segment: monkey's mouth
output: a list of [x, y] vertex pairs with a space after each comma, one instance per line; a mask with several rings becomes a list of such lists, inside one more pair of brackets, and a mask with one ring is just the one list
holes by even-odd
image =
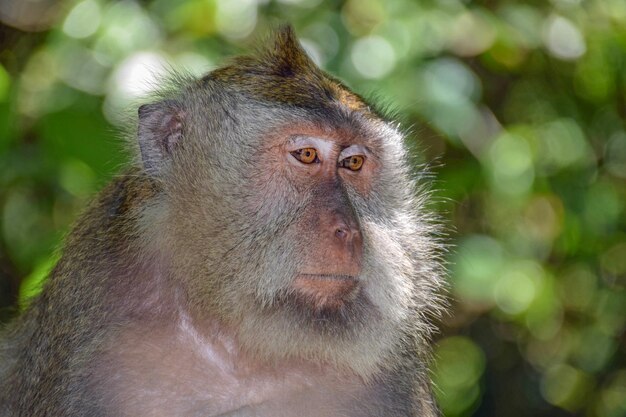
[[358, 278], [350, 275], [320, 274], [299, 274], [293, 282], [293, 288], [299, 300], [315, 310], [328, 309], [339, 309], [348, 301], [352, 299], [358, 294], [359, 284]]

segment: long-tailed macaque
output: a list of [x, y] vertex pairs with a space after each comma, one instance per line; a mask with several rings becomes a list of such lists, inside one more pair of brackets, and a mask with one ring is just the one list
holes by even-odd
[[138, 162], [108, 185], [80, 218], [66, 241], [61, 257], [42, 290], [22, 315], [7, 327], [0, 339], [0, 416], [10, 416], [299, 416], [437, 416], [427, 370], [431, 314], [438, 309], [438, 291], [442, 278], [437, 228], [424, 206], [425, 198], [413, 177], [401, 133], [357, 95], [315, 66], [303, 51], [290, 28], [278, 29], [267, 46], [253, 56], [238, 57], [200, 79], [179, 78], [138, 110]]

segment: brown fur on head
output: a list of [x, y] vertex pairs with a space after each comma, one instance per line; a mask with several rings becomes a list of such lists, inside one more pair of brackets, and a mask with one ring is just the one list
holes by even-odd
[[[424, 197], [419, 195], [410, 174], [402, 134], [370, 110], [365, 101], [316, 67], [302, 50], [290, 27], [277, 32], [269, 46], [256, 56], [239, 58], [199, 80], [182, 83], [177, 91], [159, 102], [140, 107], [139, 139], [145, 171], [159, 182], [163, 190], [143, 212], [141, 222], [148, 247], [168, 259], [168, 278], [183, 294], [181, 307], [200, 320], [217, 320], [234, 331], [243, 349], [269, 361], [295, 357], [330, 363], [368, 377], [385, 365], [388, 357], [411, 335], [426, 338], [430, 332], [426, 316], [436, 308], [440, 273], [434, 227], [424, 208]], [[296, 158], [298, 151], [313, 148], [319, 152], [319, 162], [303, 165]], [[357, 171], [346, 170], [342, 164], [346, 156], [365, 155], [365, 164]]]
[[349, 90], [339, 81], [326, 74], [317, 67], [301, 48], [293, 30], [290, 26], [285, 26], [276, 31], [266, 47], [262, 49], [254, 56], [244, 56], [233, 59], [231, 64], [216, 70], [206, 76], [205, 80], [216, 80], [235, 87], [239, 90], [251, 96], [271, 102], [309, 108], [318, 108], [329, 102], [338, 101], [350, 109], [365, 112], [369, 111], [363, 99]]

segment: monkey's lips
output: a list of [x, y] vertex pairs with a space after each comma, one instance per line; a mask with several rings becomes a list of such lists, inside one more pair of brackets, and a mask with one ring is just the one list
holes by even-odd
[[299, 274], [294, 281], [293, 287], [300, 300], [314, 309], [336, 309], [342, 307], [346, 301], [350, 300], [355, 296], [358, 291], [359, 283], [357, 277], [349, 275], [321, 274]]

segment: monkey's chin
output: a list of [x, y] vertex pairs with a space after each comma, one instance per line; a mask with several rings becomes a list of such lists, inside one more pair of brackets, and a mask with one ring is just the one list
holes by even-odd
[[299, 274], [293, 282], [293, 288], [298, 302], [315, 311], [335, 311], [341, 309], [346, 303], [351, 301], [358, 295], [359, 289], [359, 282], [356, 277], [349, 275], [319, 274]]

